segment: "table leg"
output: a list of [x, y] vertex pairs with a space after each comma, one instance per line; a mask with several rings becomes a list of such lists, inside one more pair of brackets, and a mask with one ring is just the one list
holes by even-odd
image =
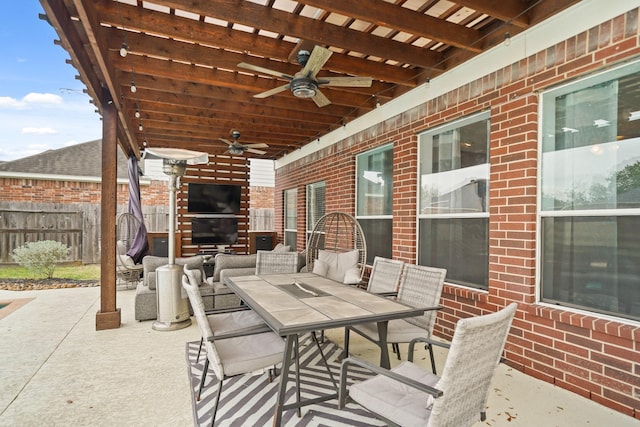
[[277, 400], [274, 410], [273, 425], [275, 427], [279, 427], [282, 422], [282, 414], [286, 396], [286, 385], [289, 373], [289, 371], [292, 359], [292, 352], [297, 335], [290, 335], [285, 337], [285, 349], [283, 355], [282, 365], [281, 369], [280, 382]]
[[388, 321], [377, 322], [379, 341], [381, 350], [380, 359], [380, 367], [387, 369], [390, 369], [390, 364], [388, 348], [387, 341], [387, 335]]

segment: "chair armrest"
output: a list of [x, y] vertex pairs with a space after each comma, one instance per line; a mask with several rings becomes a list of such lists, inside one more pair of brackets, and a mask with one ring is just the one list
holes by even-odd
[[349, 357], [342, 361], [340, 374], [339, 397], [339, 409], [343, 409], [346, 403], [347, 394], [346, 389], [348, 366], [351, 364], [356, 365], [369, 370], [374, 373], [387, 377], [429, 394], [435, 398], [443, 396], [443, 391], [421, 383], [410, 378], [403, 376], [391, 371], [372, 364], [360, 359]]
[[250, 309], [248, 306], [244, 305], [238, 305], [240, 306], [232, 307], [220, 308], [216, 309], [216, 308], [209, 310], [205, 310], [205, 314], [214, 314], [225, 313], [229, 313], [248, 310]]
[[450, 344], [437, 341], [424, 337], [418, 337], [411, 340], [409, 344], [408, 351], [408, 361], [412, 363], [413, 359], [414, 347], [416, 343], [425, 343], [429, 345], [433, 345], [438, 346], [444, 348], [450, 348]]

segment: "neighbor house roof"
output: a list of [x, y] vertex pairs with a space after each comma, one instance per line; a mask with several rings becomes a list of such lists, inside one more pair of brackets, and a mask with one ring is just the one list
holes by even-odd
[[[95, 140], [54, 150], [50, 150], [31, 156], [11, 161], [0, 163], [0, 173], [7, 172], [22, 174], [45, 175], [51, 176], [82, 177], [101, 178], [102, 140]], [[117, 175], [118, 179], [128, 179], [127, 164], [127, 159], [118, 146], [118, 167]]]

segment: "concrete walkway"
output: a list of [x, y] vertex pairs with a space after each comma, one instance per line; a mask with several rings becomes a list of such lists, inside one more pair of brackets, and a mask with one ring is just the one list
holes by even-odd
[[[99, 307], [99, 287], [38, 291], [0, 291], [0, 301], [34, 298], [0, 320], [0, 426], [192, 426], [193, 422], [185, 358], [185, 342], [199, 340], [199, 330], [195, 324], [179, 331], [167, 332], [152, 331], [150, 322], [133, 321], [134, 290], [119, 290], [117, 296], [123, 323], [120, 329], [96, 332], [95, 315]], [[640, 421], [613, 411], [605, 407], [501, 365], [495, 379], [485, 422], [479, 422], [474, 426], [597, 426], [640, 427]], [[368, 343], [352, 335], [351, 349], [357, 354], [372, 360], [377, 359], [377, 354]], [[326, 331], [329, 338], [340, 343], [342, 331]], [[426, 353], [415, 358], [427, 366]], [[442, 352], [436, 356], [441, 365], [446, 354]]]

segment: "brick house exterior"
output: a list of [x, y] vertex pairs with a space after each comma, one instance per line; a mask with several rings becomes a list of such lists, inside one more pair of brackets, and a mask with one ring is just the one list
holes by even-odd
[[[379, 121], [370, 123], [346, 137], [336, 136], [314, 150], [276, 162], [275, 227], [279, 233], [284, 233], [284, 191], [297, 189], [297, 248], [305, 248], [306, 185], [322, 181], [326, 184], [326, 212], [339, 211], [354, 214], [356, 199], [356, 155], [384, 144], [393, 143], [393, 180], [392, 257], [411, 263], [417, 261], [418, 147], [419, 134], [436, 126], [482, 111], [490, 112], [489, 187], [488, 291], [446, 283], [436, 326], [436, 335], [450, 339], [458, 319], [497, 311], [511, 302], [520, 305], [505, 350], [506, 363], [520, 371], [578, 394], [640, 420], [640, 324], [631, 320], [540, 303], [537, 286], [538, 185], [540, 92], [564, 82], [590, 75], [622, 63], [640, 59], [638, 8], [627, 5], [630, 10], [587, 29], [582, 29], [537, 51], [524, 54], [522, 58], [456, 87], [455, 78], [441, 78], [450, 84], [436, 96], [431, 96], [428, 88], [423, 90], [423, 101], [407, 109], [397, 105], [394, 113]], [[596, 2], [590, 2], [583, 13], [600, 16]], [[567, 25], [574, 10], [564, 12], [556, 25]], [[431, 88], [438, 85], [439, 79], [432, 79]]]

